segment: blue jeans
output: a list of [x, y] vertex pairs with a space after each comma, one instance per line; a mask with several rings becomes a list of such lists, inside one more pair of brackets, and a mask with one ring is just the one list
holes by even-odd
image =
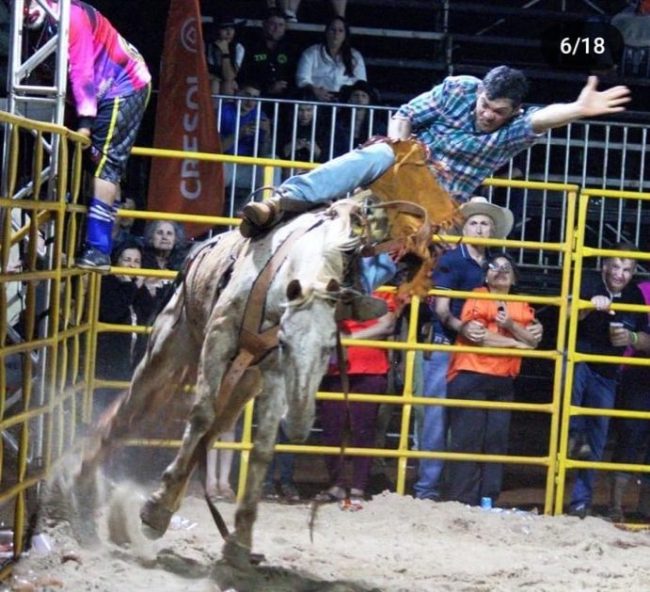
[[[616, 392], [616, 379], [604, 377], [590, 368], [588, 364], [583, 362], [575, 365], [572, 395], [572, 405], [604, 409], [612, 409], [614, 405]], [[609, 421], [609, 417], [589, 416], [573, 416], [570, 421], [570, 433], [572, 437], [582, 438], [590, 447], [592, 452], [591, 461], [601, 461], [606, 443]], [[578, 469], [569, 507], [574, 508], [582, 504], [591, 504], [593, 492], [594, 470]]]
[[324, 202], [340, 198], [360, 187], [368, 185], [379, 177], [395, 163], [394, 151], [388, 143], [378, 143], [363, 148], [354, 150], [344, 155], [331, 160], [304, 174], [292, 176], [282, 183], [281, 188], [290, 198], [316, 203]]
[[[444, 451], [446, 447], [447, 424], [445, 407], [428, 405], [424, 407], [422, 431], [419, 435], [418, 449], [422, 451]], [[449, 352], [432, 352], [429, 359], [423, 358], [422, 363], [423, 385], [423, 397], [447, 398], [447, 381], [446, 377], [450, 355]], [[439, 459], [420, 459], [418, 465], [418, 479], [414, 486], [415, 497], [423, 499], [435, 499], [440, 498], [439, 483], [444, 461]]]
[[[377, 143], [348, 153], [331, 160], [304, 174], [292, 176], [282, 183], [281, 188], [290, 198], [315, 203], [325, 202], [340, 198], [360, 187], [370, 184], [390, 168], [395, 162], [394, 152], [390, 145], [385, 143]], [[383, 254], [376, 257], [362, 259], [361, 274], [364, 290], [368, 293], [390, 280], [398, 269], [388, 254]]]

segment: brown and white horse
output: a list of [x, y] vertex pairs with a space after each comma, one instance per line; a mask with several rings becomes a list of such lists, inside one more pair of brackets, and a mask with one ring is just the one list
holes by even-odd
[[309, 434], [315, 414], [315, 396], [336, 339], [335, 309], [349, 261], [356, 256], [360, 243], [356, 202], [341, 200], [325, 211], [305, 213], [255, 240], [243, 239], [237, 231], [222, 234], [191, 257], [183, 280], [155, 322], [145, 357], [136, 369], [128, 393], [105, 418], [85, 451], [79, 483], [92, 474], [119, 438], [128, 437], [131, 427], [153, 410], [162, 408], [188, 377], [195, 385], [195, 400], [177, 456], [163, 473], [160, 487], [150, 495], [140, 513], [149, 535], [162, 536], [180, 505], [193, 469], [205, 461], [206, 450], [218, 435], [231, 429], [247, 401], [255, 396], [258, 421], [245, 491], [236, 510], [235, 529], [226, 539], [223, 557], [240, 567], [250, 564], [252, 529], [266, 469], [273, 452], [279, 421], [292, 441], [303, 441]]

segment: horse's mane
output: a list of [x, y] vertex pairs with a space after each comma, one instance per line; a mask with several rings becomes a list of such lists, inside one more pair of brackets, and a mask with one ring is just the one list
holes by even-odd
[[344, 253], [352, 251], [359, 247], [361, 240], [361, 236], [353, 231], [353, 222], [359, 207], [358, 203], [351, 200], [345, 199], [334, 203], [327, 212], [334, 217], [334, 221], [325, 236], [325, 242], [323, 248], [324, 265], [320, 275], [326, 279], [332, 277], [338, 277], [344, 272]]
[[[325, 211], [318, 214], [325, 217], [325, 221], [319, 226], [305, 235], [299, 242], [294, 259], [295, 268], [301, 281], [314, 287], [326, 284], [330, 279], [334, 278], [340, 281], [345, 271], [346, 259], [346, 252], [351, 252], [359, 247], [361, 240], [359, 234], [354, 232], [355, 210], [359, 207], [357, 202], [347, 199], [336, 202]], [[302, 223], [311, 224], [312, 220], [306, 220]], [[321, 265], [315, 265], [319, 260]]]

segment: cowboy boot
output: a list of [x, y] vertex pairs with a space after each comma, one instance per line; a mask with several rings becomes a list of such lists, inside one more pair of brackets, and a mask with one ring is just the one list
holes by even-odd
[[378, 318], [388, 313], [388, 307], [386, 301], [382, 299], [357, 293], [353, 291], [344, 291], [336, 305], [335, 316], [335, 321], [348, 320], [364, 321]]
[[246, 238], [251, 238], [257, 236], [267, 229], [272, 227], [282, 219], [281, 198], [275, 194], [272, 197], [262, 202], [250, 202], [245, 205], [242, 211], [242, 221], [239, 228], [241, 234]]
[[255, 237], [278, 224], [287, 214], [300, 214], [323, 205], [322, 203], [315, 203], [290, 197], [284, 194], [280, 189], [274, 191], [273, 195], [268, 199], [261, 202], [250, 202], [246, 204], [242, 210], [242, 222], [240, 226], [240, 231], [243, 236], [247, 238]]
[[282, 215], [281, 201], [282, 197], [275, 192], [272, 197], [260, 202], [250, 202], [245, 205], [242, 212], [244, 218], [248, 220], [254, 225], [260, 227], [270, 226], [275, 221], [281, 219]]
[[650, 482], [643, 479], [641, 483], [641, 486], [639, 494], [638, 511], [645, 518], [650, 518]]
[[623, 501], [624, 493], [630, 477], [628, 474], [616, 472], [611, 478], [611, 490], [610, 505], [608, 509], [608, 518], [613, 522], [621, 522], [624, 520]]

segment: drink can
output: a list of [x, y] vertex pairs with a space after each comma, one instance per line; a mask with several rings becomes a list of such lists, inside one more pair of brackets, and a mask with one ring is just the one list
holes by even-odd
[[492, 499], [489, 497], [482, 497], [480, 501], [480, 507], [483, 509], [491, 509], [492, 507]]
[[609, 331], [610, 341], [612, 341], [615, 337], [616, 333], [621, 329], [625, 328], [625, 327], [624, 323], [620, 322], [610, 322], [609, 325]]

